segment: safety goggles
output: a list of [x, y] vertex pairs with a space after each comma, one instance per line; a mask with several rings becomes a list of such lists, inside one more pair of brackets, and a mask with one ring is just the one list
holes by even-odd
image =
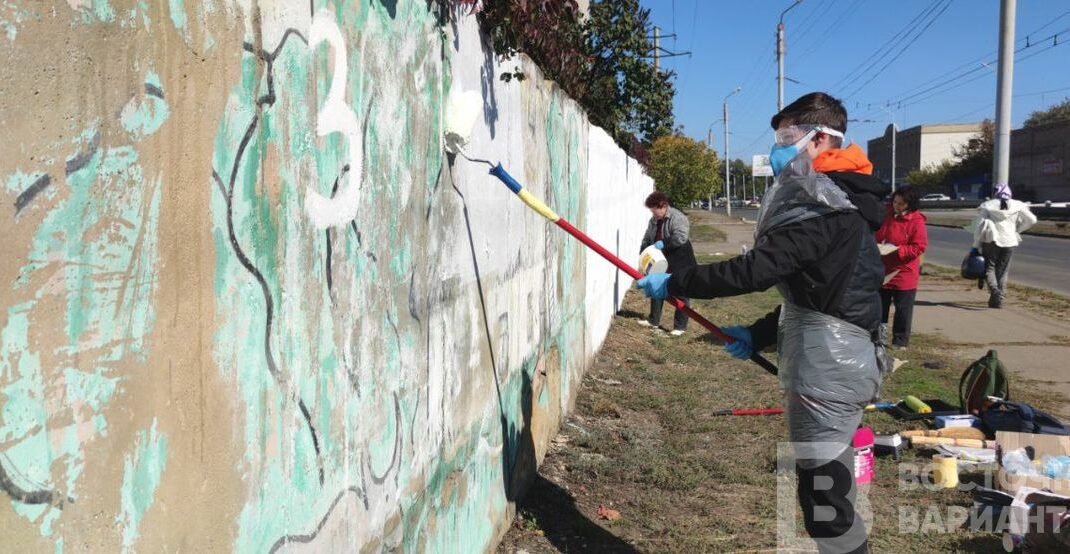
[[839, 131], [823, 125], [813, 125], [805, 124], [803, 125], [793, 125], [780, 129], [776, 130], [775, 135], [776, 144], [783, 146], [798, 144], [807, 142], [819, 133], [823, 133], [841, 138], [845, 135]]

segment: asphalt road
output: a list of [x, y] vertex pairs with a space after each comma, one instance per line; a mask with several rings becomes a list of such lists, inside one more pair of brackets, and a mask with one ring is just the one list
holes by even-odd
[[[1070, 239], [1031, 236], [1025, 235], [1020, 245], [1014, 250], [1010, 268], [1010, 277], [1011, 281], [1070, 295]], [[928, 229], [929, 243], [926, 260], [943, 265], [958, 267], [972, 244], [972, 235], [964, 230], [955, 228], [937, 227], [929, 225]]]
[[[1025, 235], [1021, 244], [1013, 253], [1010, 274], [1011, 281], [1070, 295], [1070, 238], [1051, 238]], [[972, 245], [972, 235], [962, 229], [930, 226], [928, 228], [929, 243], [926, 260], [938, 264], [957, 268]], [[733, 208], [731, 215], [753, 221], [757, 216], [757, 209]], [[717, 212], [724, 213], [724, 208], [717, 208]]]

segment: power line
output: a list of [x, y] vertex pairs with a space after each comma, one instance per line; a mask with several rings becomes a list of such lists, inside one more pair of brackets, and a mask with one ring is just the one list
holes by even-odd
[[[928, 99], [950, 91], [983, 78], [992, 75], [988, 73], [983, 73], [965, 80], [957, 81], [970, 73], [952, 78], [923, 92], [933, 91], [918, 98], [921, 93], [914, 94], [910, 97], [891, 102], [885, 105], [895, 104], [899, 109], [923, 102]], [[1057, 38], [1058, 34], [1052, 35], [1053, 43], [1048, 46], [1033, 52], [1021, 58], [1016, 58], [1015, 63], [1021, 63], [1042, 53], [1067, 44], [1066, 42], [1058, 43]], [[1041, 43], [1034, 43], [1028, 46], [1018, 49], [1015, 54], [1034, 47]], [[1059, 33], [1060, 34], [1070, 32], [1070, 28]], [[870, 111], [867, 116], [877, 112]]]
[[[957, 72], [966, 68], [971, 68], [963, 76], [983, 69], [986, 63], [990, 64], [995, 62], [985, 60], [998, 54], [998, 50], [992, 50], [986, 54], [966, 62], [948, 70], [943, 71], [936, 77], [929, 79], [902, 93], [898, 96], [903, 97], [918, 92], [930, 84], [939, 81], [947, 79], [949, 74]], [[1032, 30], [1024, 36], [1016, 40], [1016, 44], [1023, 43], [1023, 47], [1031, 47], [1030, 37], [1035, 34], [1051, 26], [1064, 17], [1070, 15], [1070, 9], [1050, 19], [1050, 20], [1043, 25]], [[1042, 42], [1052, 38], [1056, 35], [1066, 31], [1061, 31], [1039, 40]], [[891, 100], [885, 100], [884, 104], [894, 103]]]
[[[938, 83], [908, 95], [892, 100], [885, 101], [883, 105], [902, 105], [908, 101], [940, 88], [978, 72], [989, 68], [993, 64], [999, 59], [991, 59], [986, 63], [982, 63], [982, 65], [945, 79]], [[1070, 32], [1070, 26], [1044, 38], [1041, 42], [1035, 42], [1019, 48], [1015, 51], [1016, 55], [1021, 52], [1033, 48], [1050, 40], [1054, 42], [1053, 46], [1040, 50], [1042, 52], [1059, 45], [1058, 40], [1058, 35]], [[986, 73], [936, 93], [938, 94], [976, 80], [987, 75]], [[1019, 61], [1027, 59], [1036, 53], [1031, 53], [1030, 55], [1020, 59]], [[923, 100], [932, 96], [933, 95], [924, 96]], [[918, 102], [910, 102], [905, 105], [910, 105]]]
[[865, 69], [878, 61], [886, 55], [896, 45], [909, 30], [915, 27], [916, 23], [934, 10], [937, 4], [934, 3], [930, 6], [919, 13], [883, 44], [872, 54], [861, 62], [833, 85], [830, 90], [835, 90], [848, 83], [853, 79], [859, 77], [865, 73]]
[[852, 97], [863, 90], [875, 79], [879, 76], [907, 50], [911, 46], [928, 30], [951, 5], [952, 0], [946, 0], [946, 2], [940, 10], [933, 15], [925, 25], [890, 59], [867, 80], [850, 94], [846, 95], [845, 99]]
[[816, 51], [833, 35], [834, 30], [839, 28], [841, 23], [848, 17], [854, 13], [861, 2], [854, 1], [849, 4], [847, 8], [841, 13], [840, 17], [831, 23], [820, 36], [817, 43], [809, 47], [806, 51], [799, 55], [799, 61]]
[[794, 41], [796, 45], [802, 45], [806, 37], [810, 36], [810, 32], [817, 28], [817, 25], [826, 18], [827, 13], [835, 6], [837, 0], [829, 0], [822, 11], [821, 6], [820, 6], [813, 11], [816, 15], [820, 10], [820, 15], [818, 15], [811, 21], [810, 25], [800, 30], [798, 36]]

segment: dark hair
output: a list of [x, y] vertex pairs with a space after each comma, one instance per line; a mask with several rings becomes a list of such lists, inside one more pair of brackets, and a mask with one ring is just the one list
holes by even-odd
[[[772, 117], [771, 125], [774, 130], [778, 129], [782, 123], [793, 125], [800, 124], [823, 125], [839, 131], [845, 133], [847, 129], [847, 112], [841, 101], [823, 92], [812, 92], [797, 99]], [[830, 136], [830, 140], [833, 147], [838, 148], [842, 146], [842, 138]]]
[[1000, 198], [1000, 210], [1004, 211], [1008, 210], [1009, 207], [1007, 199], [1003, 198]]
[[908, 211], [917, 211], [920, 207], [920, 200], [917, 192], [912, 186], [902, 186], [904, 187], [897, 188], [893, 194], [893, 198], [898, 197], [902, 199], [907, 205]]
[[645, 199], [645, 206], [648, 208], [657, 208], [668, 204], [669, 202], [668, 197], [662, 192], [658, 191], [654, 191]]

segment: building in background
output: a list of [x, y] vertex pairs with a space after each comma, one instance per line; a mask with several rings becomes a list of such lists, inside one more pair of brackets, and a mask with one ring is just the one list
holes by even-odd
[[[954, 159], [954, 151], [964, 145], [980, 131], [981, 123], [968, 124], [951, 124], [921, 125], [899, 131], [896, 136], [896, 185], [906, 184], [906, 176], [912, 171]], [[883, 136], [867, 141], [867, 153], [874, 166], [874, 176], [886, 182], [891, 182], [892, 136], [892, 126], [888, 125]]]
[[1010, 181], [1015, 197], [1022, 200], [1037, 202], [1070, 200], [1070, 128], [1070, 120], [1056, 122], [1019, 129], [1012, 131], [1011, 140]]

